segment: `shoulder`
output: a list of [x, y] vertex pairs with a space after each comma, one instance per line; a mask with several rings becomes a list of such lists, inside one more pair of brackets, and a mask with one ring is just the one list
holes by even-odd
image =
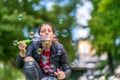
[[39, 45], [42, 43], [38, 42], [32, 42], [30, 45], [30, 46], [35, 47], [41, 46]]
[[61, 48], [63, 48], [63, 44], [59, 43], [60, 42], [55, 42], [55, 46], [60, 49]]

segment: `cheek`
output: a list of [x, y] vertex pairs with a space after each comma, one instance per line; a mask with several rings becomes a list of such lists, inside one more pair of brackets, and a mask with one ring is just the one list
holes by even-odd
[[54, 35], [52, 31], [51, 33], [48, 34], [51, 36], [53, 36]]
[[40, 36], [45, 36], [45, 33], [40, 33]]

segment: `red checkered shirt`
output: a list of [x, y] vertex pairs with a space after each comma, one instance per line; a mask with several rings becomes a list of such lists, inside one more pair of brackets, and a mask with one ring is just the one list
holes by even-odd
[[44, 74], [53, 75], [55, 71], [55, 66], [54, 65], [50, 63], [50, 50], [45, 52], [44, 50], [43, 53], [39, 56], [41, 56], [40, 62], [40, 66], [43, 70], [43, 72]]

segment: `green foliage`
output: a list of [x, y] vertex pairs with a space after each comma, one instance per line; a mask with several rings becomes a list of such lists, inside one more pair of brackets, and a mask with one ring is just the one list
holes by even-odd
[[95, 68], [95, 70], [102, 70], [105, 66], [106, 64], [107, 66], [107, 61], [100, 61], [100, 65]]
[[0, 62], [0, 71], [1, 75], [0, 76], [0, 80], [15, 80], [24, 78], [24, 75], [18, 70], [9, 63], [4, 63]]
[[94, 41], [95, 47], [96, 45], [98, 49], [99, 47], [102, 52], [113, 49], [115, 46], [115, 41], [120, 35], [119, 29], [120, 31], [119, 25], [120, 19], [120, 15], [119, 11], [120, 7], [118, 4], [120, 1], [116, 0], [93, 0], [94, 6], [96, 6], [94, 11], [93, 12], [92, 16], [93, 16], [92, 20], [90, 22], [91, 34], [93, 34], [95, 38]]

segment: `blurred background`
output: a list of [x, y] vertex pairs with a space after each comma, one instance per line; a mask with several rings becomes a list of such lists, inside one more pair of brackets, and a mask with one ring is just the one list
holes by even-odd
[[48, 22], [52, 23], [54, 25], [57, 38], [58, 38], [59, 42], [63, 44], [67, 51], [69, 56], [69, 61], [72, 71], [72, 73], [69, 79], [70, 80], [120, 80], [120, 57], [119, 59], [120, 53], [120, 27], [119, 29], [120, 23], [120, 12], [119, 14], [120, 8], [120, 0], [0, 0], [0, 74], [0, 80], [25, 80], [25, 77], [21, 71], [17, 68], [16, 67], [15, 60], [16, 62], [16, 56], [18, 55], [19, 51], [18, 47], [13, 45], [13, 41], [16, 40], [21, 41], [19, 40], [24, 40], [29, 38], [29, 34], [32, 30], [35, 34], [36, 37], [37, 35], [37, 27], [41, 24]]

